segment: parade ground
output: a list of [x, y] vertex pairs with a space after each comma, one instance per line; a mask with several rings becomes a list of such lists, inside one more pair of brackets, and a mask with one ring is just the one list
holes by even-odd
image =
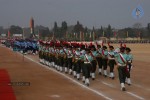
[[[6, 90], [5, 91], [1, 90], [0, 92], [0, 100], [148, 100], [150, 99], [150, 44], [125, 44], [132, 49], [131, 53], [132, 53], [134, 58], [133, 63], [134, 66], [131, 72], [131, 78], [132, 84], [131, 86], [125, 85], [127, 91], [121, 91], [118, 76], [117, 68], [115, 66], [115, 79], [113, 80], [108, 77], [106, 79], [104, 76], [98, 75], [98, 71], [96, 74], [96, 78], [94, 81], [90, 79], [90, 86], [88, 87], [83, 84], [81, 80], [74, 79], [72, 75], [65, 74], [64, 72], [62, 72], [56, 71], [53, 67], [48, 67], [39, 63], [38, 55], [25, 55], [23, 58], [23, 55], [1, 45], [0, 48], [0, 70], [4, 70], [8, 72], [8, 76], [10, 77], [10, 84], [9, 81], [5, 85], [9, 84], [8, 85], [10, 89], [12, 86], [12, 91]], [[16, 97], [12, 99], [9, 99], [10, 95], [10, 93], [14, 95]], [[120, 46], [119, 44], [111, 44], [115, 47]], [[0, 82], [0, 89], [4, 84]], [[8, 99], [1, 99], [7, 97], [8, 97]], [[109, 71], [109, 66], [108, 69]]]

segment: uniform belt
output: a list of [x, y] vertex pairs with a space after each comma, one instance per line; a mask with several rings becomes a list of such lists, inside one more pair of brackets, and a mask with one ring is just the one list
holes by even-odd
[[118, 63], [118, 66], [124, 66], [125, 68], [126, 64], [124, 64]]
[[133, 61], [130, 60], [127, 62], [131, 63]]
[[68, 58], [72, 58], [74, 56], [68, 56]]
[[110, 60], [115, 60], [115, 58], [107, 58]]
[[91, 62], [83, 62], [87, 64]]

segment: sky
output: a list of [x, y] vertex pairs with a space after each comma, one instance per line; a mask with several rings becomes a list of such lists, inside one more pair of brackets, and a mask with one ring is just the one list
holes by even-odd
[[[113, 28], [121, 28], [132, 27], [136, 22], [141, 23], [143, 27], [147, 27], [147, 23], [150, 23], [150, 0], [0, 0], [0, 26], [8, 27], [11, 25], [17, 25], [23, 27], [29, 27], [29, 22], [31, 18], [32, 17], [33, 17], [35, 21], [35, 25], [41, 25], [46, 26], [50, 28], [52, 28], [55, 21], [58, 23], [58, 26], [61, 26], [61, 21], [65, 21], [70, 25], [74, 25], [79, 21], [84, 27], [86, 26], [91, 29], [94, 25], [95, 28], [99, 28], [102, 26], [106, 27], [110, 24]], [[138, 19], [134, 19], [132, 16], [132, 12], [138, 5], [142, 6], [142, 7], [144, 11], [144, 15], [142, 18]]]

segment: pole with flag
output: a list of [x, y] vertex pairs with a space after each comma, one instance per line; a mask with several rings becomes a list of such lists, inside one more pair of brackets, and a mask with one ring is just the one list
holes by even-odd
[[105, 36], [105, 32], [103, 30], [103, 38]]
[[90, 36], [89, 37], [91, 42], [92, 38], [92, 33], [90, 31]]
[[10, 30], [8, 28], [8, 33], [7, 37], [10, 38]]
[[116, 37], [116, 31], [114, 31], [114, 37]]
[[126, 35], [128, 39], [128, 30], [126, 34]]
[[93, 30], [93, 42], [95, 39], [95, 32]]
[[76, 32], [76, 40], [78, 38], [78, 34]]
[[82, 41], [82, 32], [80, 30], [80, 41]]
[[30, 22], [30, 28], [31, 38], [35, 38], [34, 27], [34, 21], [33, 17], [31, 17]]

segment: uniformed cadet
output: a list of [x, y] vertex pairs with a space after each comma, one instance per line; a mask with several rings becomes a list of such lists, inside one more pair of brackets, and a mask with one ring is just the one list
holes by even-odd
[[53, 47], [54, 45], [52, 41], [50, 42], [49, 43], [49, 50], [48, 48], [49, 52], [49, 65], [48, 63], [49, 67], [53, 67], [54, 66], [53, 61], [53, 54], [54, 52]]
[[35, 55], [37, 50], [37, 45], [35, 41], [32, 41], [32, 50], [33, 48], [32, 52], [34, 56]]
[[45, 63], [48, 67], [48, 65], [49, 61], [48, 63], [49, 57], [49, 45], [50, 44], [46, 43], [46, 47], [44, 53], [45, 51]]
[[[64, 57], [64, 61], [65, 73], [68, 73], [69, 67], [70, 62], [71, 64], [70, 60], [72, 59], [71, 55], [72, 55], [71, 51], [71, 47], [70, 49], [67, 45], [64, 49], [65, 54]], [[70, 66], [70, 68], [71, 68], [71, 67]]]
[[[68, 63], [70, 60], [68, 62], [68, 55], [69, 57], [68, 52], [69, 49], [67, 45], [66, 44], [64, 48], [63, 46], [63, 49], [65, 53], [64, 54], [64, 58], [63, 56], [64, 61], [65, 73], [69, 73], [68, 72], [69, 67], [68, 69]], [[70, 52], [69, 51], [69, 53], [70, 53]]]
[[86, 54], [84, 56], [84, 62], [83, 71], [85, 74], [85, 80], [82, 81], [85, 82], [85, 83], [88, 87], [90, 83], [89, 79], [90, 77], [90, 71], [92, 67], [91, 61], [92, 63], [93, 57], [92, 58], [91, 53], [89, 49], [86, 49]]
[[60, 46], [58, 50], [60, 51], [58, 51], [59, 53], [59, 59], [58, 57], [59, 61], [59, 69], [62, 73], [63, 69], [64, 61], [64, 56], [65, 52], [62, 46]]
[[121, 86], [121, 90], [123, 91], [127, 90], [125, 88], [125, 82], [126, 74], [127, 68], [126, 70], [127, 62], [127, 54], [125, 52], [125, 48], [123, 47], [120, 48], [120, 53], [119, 53], [115, 55], [116, 59], [117, 67], [118, 65], [118, 70], [119, 78]]
[[55, 43], [54, 51], [55, 53], [55, 58], [54, 56], [55, 61], [54, 59], [55, 65], [54, 65], [56, 69], [57, 70], [59, 71], [60, 66], [59, 68], [59, 49], [58, 51], [59, 44]]
[[127, 69], [128, 69], [126, 77], [128, 78], [126, 80], [128, 85], [131, 85], [130, 72], [132, 68], [133, 55], [131, 53], [131, 49], [127, 47], [126, 47], [127, 61]]
[[45, 47], [46, 49], [45, 43], [47, 42], [43, 42], [42, 51], [42, 56], [43, 60], [42, 58], [42, 63], [45, 64]]
[[71, 76], [72, 72], [72, 68], [73, 62], [72, 63], [73, 57], [73, 47], [71, 46], [69, 46], [69, 49], [67, 54], [69, 55], [67, 55], [68, 59], [67, 58], [68, 64], [69, 73]]
[[104, 72], [103, 74], [106, 78], [107, 76], [107, 67], [108, 55], [108, 51], [106, 46], [103, 46], [102, 51], [102, 64]]
[[100, 76], [102, 72], [102, 50], [101, 45], [98, 45], [97, 48], [97, 54], [96, 58], [98, 65], [98, 72]]
[[52, 62], [51, 60], [51, 66], [54, 67], [55, 63], [54, 64], [55, 58], [55, 53], [53, 45], [54, 47], [54, 43], [52, 42], [50, 43], [51, 47], [51, 51], [50, 49], [51, 54], [51, 58]]
[[114, 51], [114, 47], [113, 46], [109, 46], [108, 59], [108, 64], [110, 68], [110, 73], [109, 77], [113, 79], [114, 79], [114, 67], [116, 64], [115, 60], [115, 56], [113, 55], [115, 55]]
[[[79, 61], [80, 65], [79, 63], [80, 67], [79, 72], [81, 73], [82, 72], [82, 80], [84, 77], [83, 76], [85, 76], [85, 73], [83, 72], [84, 60], [84, 56], [86, 52], [85, 51], [85, 45], [82, 44], [81, 46], [80, 59], [80, 63]], [[80, 78], [80, 73], [79, 76], [77, 76], [78, 81]]]
[[73, 70], [73, 75], [76, 79], [77, 73], [77, 67], [79, 70], [78, 61], [80, 58], [80, 48], [76, 48], [74, 55], [74, 61], [73, 65], [74, 63]]
[[76, 55], [78, 55], [78, 57], [76, 56], [77, 61], [75, 62], [76, 72], [76, 77], [79, 81], [80, 79], [81, 67], [81, 61], [82, 55], [81, 50], [83, 49], [79, 48], [77, 49], [80, 50], [76, 52]]
[[95, 75], [97, 62], [96, 61], [97, 52], [95, 46], [94, 45], [90, 47], [91, 49], [91, 55], [93, 58], [92, 62], [90, 63], [92, 63], [91, 74], [92, 80], [95, 80]]
[[[43, 48], [42, 44], [43, 45], [42, 41], [39, 41], [39, 57], [40, 63], [43, 63], [42, 58], [43, 60], [42, 51], [42, 46]], [[23, 51], [23, 53], [24, 53], [24, 52]]]

